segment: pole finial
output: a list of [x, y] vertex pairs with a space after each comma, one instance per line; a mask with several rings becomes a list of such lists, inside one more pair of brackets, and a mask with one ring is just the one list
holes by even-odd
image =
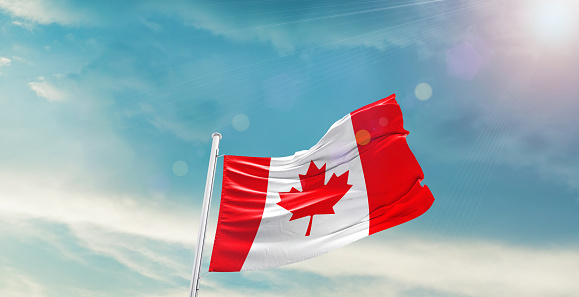
[[222, 135], [220, 133], [216, 132], [212, 134], [212, 138], [215, 138], [213, 137], [218, 136], [220, 140], [222, 137]]

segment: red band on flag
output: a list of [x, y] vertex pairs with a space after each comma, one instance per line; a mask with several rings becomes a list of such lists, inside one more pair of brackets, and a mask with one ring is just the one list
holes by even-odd
[[420, 186], [420, 181], [424, 178], [422, 170], [406, 142], [406, 136], [409, 132], [403, 128], [403, 122], [402, 113], [399, 106], [395, 100], [395, 94], [350, 113], [366, 183], [370, 216], [370, 224], [369, 235], [411, 220], [419, 216], [429, 209], [434, 199], [428, 188]]
[[260, 224], [266, 200], [269, 172], [270, 158], [234, 156], [226, 155], [224, 159], [224, 168], [221, 200], [218, 223], [209, 271], [239, 271], [243, 265], [254, 240]]

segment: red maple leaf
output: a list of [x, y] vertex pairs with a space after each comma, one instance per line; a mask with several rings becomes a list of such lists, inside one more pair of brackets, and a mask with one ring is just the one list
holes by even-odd
[[289, 192], [279, 192], [281, 201], [276, 204], [293, 213], [290, 221], [308, 216], [310, 216], [309, 224], [305, 236], [309, 236], [311, 231], [313, 216], [323, 214], [335, 214], [333, 207], [348, 191], [353, 186], [347, 184], [349, 171], [339, 176], [333, 174], [328, 183], [324, 185], [326, 169], [326, 163], [319, 169], [312, 160], [305, 175], [299, 174], [302, 192], [292, 187]]

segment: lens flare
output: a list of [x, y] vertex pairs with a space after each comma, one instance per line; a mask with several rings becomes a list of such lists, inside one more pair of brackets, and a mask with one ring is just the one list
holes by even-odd
[[575, 17], [579, 11], [579, 6], [577, 2], [573, 0], [561, 0], [557, 1], [538, 1], [534, 6], [530, 19], [534, 31], [540, 39], [548, 43], [557, 44], [568, 41], [576, 36], [578, 23]]

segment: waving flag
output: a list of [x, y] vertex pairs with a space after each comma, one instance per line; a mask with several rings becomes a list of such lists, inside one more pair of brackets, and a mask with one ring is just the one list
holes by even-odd
[[297, 152], [294, 156], [275, 158], [225, 156], [220, 212], [209, 271], [240, 271], [261, 269], [289, 264], [320, 255], [372, 234], [414, 219], [429, 209], [434, 199], [429, 189], [419, 183], [423, 178], [422, 170], [406, 143], [406, 137], [409, 132], [404, 129], [401, 110], [395, 99], [395, 94], [354, 111], [335, 123], [317, 144], [309, 150]]

